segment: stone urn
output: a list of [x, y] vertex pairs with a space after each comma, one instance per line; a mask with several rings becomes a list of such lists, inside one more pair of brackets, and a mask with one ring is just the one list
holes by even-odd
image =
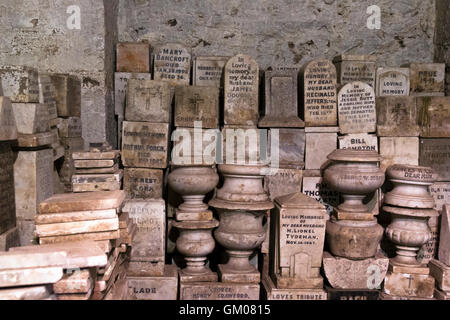
[[261, 245], [266, 236], [266, 231], [263, 225], [263, 218], [273, 206], [262, 186], [266, 166], [261, 165], [219, 165], [218, 170], [224, 177], [223, 187], [216, 192], [216, 197], [210, 201], [209, 205], [217, 209], [220, 220], [219, 228], [214, 233], [217, 242], [225, 248], [229, 258], [227, 263], [219, 266], [222, 282], [259, 282], [260, 278], [259, 272], [249, 263], [249, 258], [253, 251]]
[[378, 165], [382, 158], [376, 151], [368, 150], [337, 149], [326, 157], [333, 162], [325, 169], [323, 178], [330, 188], [339, 192], [344, 200], [338, 207], [339, 210], [350, 212], [369, 212], [367, 206], [363, 203], [363, 199], [369, 194], [373, 192], [382, 186], [385, 180], [385, 175]]
[[395, 164], [387, 168], [386, 173], [393, 185], [393, 189], [385, 195], [384, 200], [385, 204], [410, 208], [433, 209], [435, 203], [433, 198], [428, 191], [428, 187], [434, 183], [437, 179], [437, 175], [433, 169], [429, 167], [423, 167], [419, 166]]
[[429, 217], [436, 217], [439, 215], [437, 211], [432, 209], [418, 209], [397, 207], [385, 205], [381, 208], [386, 212], [391, 214], [392, 220], [386, 229], [386, 235], [389, 240], [393, 242], [396, 248], [396, 256], [391, 259], [391, 263], [402, 266], [413, 266], [420, 267], [421, 263], [417, 259], [417, 254], [421, 247], [431, 239], [432, 235], [428, 223]]
[[173, 166], [174, 170], [168, 175], [168, 183], [173, 190], [182, 196], [184, 202], [177, 208], [177, 213], [185, 213], [187, 214], [192, 213], [196, 215], [201, 212], [208, 211], [208, 205], [203, 202], [205, 195], [214, 189], [217, 185], [219, 181], [219, 176], [211, 166], [187, 166], [189, 167], [181, 166], [182, 167]]
[[186, 267], [181, 270], [181, 274], [188, 275], [204, 275], [212, 272], [206, 265], [207, 255], [213, 252], [215, 245], [215, 241], [212, 235], [212, 230], [220, 224], [216, 219], [206, 221], [174, 221], [173, 226], [177, 228], [180, 233], [176, 243], [177, 251], [184, 256], [186, 261]]

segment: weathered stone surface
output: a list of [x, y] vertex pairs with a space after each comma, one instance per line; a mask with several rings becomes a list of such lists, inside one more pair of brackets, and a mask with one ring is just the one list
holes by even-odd
[[18, 146], [20, 147], [29, 148], [46, 146], [50, 146], [55, 143], [57, 142], [57, 137], [55, 133], [56, 132], [49, 131], [48, 132], [32, 134], [18, 134]]
[[171, 114], [171, 105], [170, 84], [164, 81], [134, 79], [128, 79], [126, 95], [125, 120], [130, 121], [145, 121], [161, 123], [169, 123]]
[[376, 80], [376, 93], [377, 97], [388, 96], [409, 96], [410, 86], [409, 68], [398, 68], [380, 67], [377, 69]]
[[116, 191], [101, 191], [93, 193], [67, 194], [60, 194], [52, 196], [39, 204], [39, 214], [46, 213], [56, 213], [80, 211], [92, 210], [115, 209], [120, 207], [125, 197], [124, 191], [120, 190]]
[[3, 289], [0, 290], [0, 300], [41, 300], [50, 297], [52, 290], [52, 285], [43, 285], [41, 286], [35, 286], [23, 287]]
[[161, 45], [154, 48], [154, 80], [161, 80], [168, 81], [172, 86], [177, 85], [189, 85], [190, 79], [191, 55], [189, 50], [185, 47], [176, 43], [166, 43], [168, 44]]
[[54, 119], [58, 117], [57, 112], [55, 96], [55, 90], [53, 85], [51, 81], [50, 74], [46, 73], [39, 72], [38, 76], [39, 92], [39, 103], [47, 105], [49, 115], [49, 119]]
[[298, 112], [297, 81], [299, 70], [295, 68], [289, 68], [275, 67], [274, 70], [266, 70], [264, 75], [265, 79], [265, 98], [263, 112], [263, 117], [259, 120], [258, 127], [304, 127], [304, 122], [298, 116]]
[[36, 214], [35, 219], [36, 224], [47, 224], [60, 223], [80, 221], [94, 220], [105, 219], [111, 219], [117, 217], [116, 209], [107, 209], [105, 210], [100, 210], [88, 211], [90, 210], [73, 212], [49, 213], [47, 214], [41, 213]]
[[435, 183], [429, 187], [429, 191], [430, 193], [433, 197], [435, 202], [435, 207], [433, 208], [439, 211], [442, 209], [445, 204], [450, 203], [450, 182], [437, 182]]
[[[165, 202], [161, 199], [156, 200], [128, 200], [121, 211], [127, 212], [130, 218], [137, 226], [137, 231], [133, 242], [133, 246], [130, 255], [132, 261], [144, 261], [151, 265], [151, 264], [161, 262], [164, 266], [165, 244], [165, 233], [166, 229], [165, 212]], [[162, 276], [162, 273], [157, 272], [156, 274], [148, 274], [146, 275], [158, 276]]]
[[19, 231], [17, 227], [14, 227], [0, 234], [0, 252], [3, 251], [7, 251], [12, 247], [20, 246], [20, 242]]
[[58, 128], [58, 132], [60, 137], [70, 138], [75, 137], [81, 137], [82, 133], [82, 127], [81, 118], [77, 117], [70, 117], [66, 118], [59, 118]]
[[14, 155], [9, 144], [0, 143], [0, 238], [5, 239], [5, 245], [0, 245], [0, 249], [5, 247], [9, 241], [7, 240], [8, 236], [3, 236], [2, 234], [15, 226], [16, 220], [15, 192], [14, 171]]
[[74, 160], [102, 160], [115, 159], [120, 155], [120, 151], [118, 150], [113, 150], [109, 151], [95, 152], [93, 151], [75, 152], [71, 155]]
[[67, 255], [65, 251], [59, 250], [55, 250], [52, 252], [21, 252], [13, 251], [5, 252], [0, 254], [0, 270], [21, 269], [31, 268], [54, 267], [63, 267], [65, 264], [65, 260]]
[[380, 253], [377, 253], [375, 257], [361, 260], [352, 260], [344, 258], [332, 256], [329, 252], [324, 252], [323, 259], [323, 266], [326, 277], [333, 288], [348, 289], [379, 289], [388, 269], [389, 259]]
[[128, 300], [176, 300], [178, 291], [178, 278], [177, 267], [174, 265], [166, 265], [164, 274], [163, 276], [141, 277], [127, 276], [128, 290]]
[[86, 240], [105, 240], [120, 239], [120, 230], [115, 230], [113, 231], [99, 232], [85, 233], [81, 234], [65, 235], [61, 236], [41, 237], [39, 239], [39, 245], [48, 244], [53, 244], [71, 242]]
[[123, 121], [123, 127], [122, 150], [122, 162], [125, 167], [163, 168], [167, 168], [167, 160], [169, 133], [169, 125], [165, 123], [134, 122]]
[[450, 97], [417, 97], [417, 108], [419, 116], [418, 122], [421, 127], [421, 137], [450, 137]]
[[305, 142], [306, 138], [304, 129], [286, 129], [283, 128], [279, 129], [270, 129], [268, 135], [269, 139], [268, 140], [270, 148], [272, 165], [275, 159], [277, 153], [279, 168], [288, 169], [303, 169], [305, 166]]
[[328, 162], [327, 155], [337, 148], [337, 133], [306, 133], [305, 160], [305, 169], [319, 169]]
[[193, 66], [193, 86], [207, 86], [222, 87], [222, 76], [224, 68], [226, 63], [230, 57], [212, 56], [197, 56], [194, 61]]
[[428, 275], [414, 274], [408, 274], [388, 272], [385, 278], [383, 291], [387, 294], [397, 296], [410, 297], [429, 298], [433, 297], [434, 288], [435, 284], [435, 280], [432, 276]]
[[12, 102], [23, 103], [39, 103], [38, 69], [22, 66], [0, 66], [0, 77], [3, 89], [3, 95], [10, 98]]
[[431, 234], [431, 238], [425, 243], [419, 251], [417, 255], [417, 261], [423, 264], [427, 265], [430, 260], [437, 258], [439, 242], [439, 216], [434, 216], [436, 217], [431, 217], [428, 221], [428, 225], [430, 229]]
[[224, 77], [224, 125], [247, 125], [256, 126], [258, 122], [258, 101], [259, 79], [259, 68], [257, 63], [252, 57], [242, 54], [238, 54], [228, 60], [225, 66]]
[[35, 224], [34, 220], [27, 220], [19, 218], [17, 218], [16, 222], [16, 226], [18, 229], [19, 237], [19, 241], [21, 246], [35, 245], [38, 244], [37, 237], [36, 239], [35, 232]]
[[379, 153], [383, 158], [381, 161], [380, 166], [382, 170], [386, 170], [390, 166], [395, 164], [419, 165], [419, 137], [379, 137]]
[[415, 96], [444, 96], [445, 72], [445, 63], [409, 63], [410, 73], [410, 78], [411, 86], [410, 95]]
[[19, 151], [16, 159], [14, 163], [14, 177], [15, 193], [16, 215], [18, 218], [29, 219], [33, 219], [40, 202], [41, 202], [53, 195], [53, 153], [52, 149], [44, 149], [36, 151]]
[[53, 285], [53, 289], [55, 293], [60, 294], [81, 293], [85, 293], [90, 291], [93, 287], [94, 283], [90, 270], [85, 269], [83, 270], [77, 270], [73, 272], [67, 273], [64, 274], [61, 280], [60, 280]]
[[180, 300], [259, 300], [260, 284], [238, 283], [203, 282], [199, 282], [197, 283], [180, 283]]
[[306, 126], [333, 126], [337, 125], [337, 82], [336, 68], [329, 60], [323, 59], [311, 61], [306, 67], [303, 74], [304, 102], [303, 106], [304, 110], [304, 115]]
[[322, 289], [298, 289], [294, 288], [284, 289], [276, 288], [271, 278], [267, 275], [263, 275], [262, 279], [262, 283], [266, 299], [269, 300], [327, 300], [327, 293]]
[[328, 295], [328, 300], [341, 300], [354, 301], [375, 300], [379, 300], [379, 296], [380, 292], [379, 290], [347, 289], [335, 289], [330, 287], [326, 287], [326, 291]]
[[45, 224], [36, 225], [36, 233], [38, 237], [45, 237], [65, 235], [77, 234], [93, 232], [97, 232], [112, 231], [119, 229], [118, 224], [118, 218], [96, 220], [82, 221], [61, 223]]
[[0, 271], [0, 288], [7, 287], [24, 286], [40, 284], [54, 283], [62, 277], [63, 273], [63, 269], [60, 267], [40, 267], [38, 268], [16, 269], [8, 269]]
[[315, 199], [324, 205], [329, 216], [332, 213], [334, 209], [339, 203], [339, 194], [337, 191], [330, 189], [321, 176], [319, 172], [314, 172], [311, 170], [305, 170], [303, 178], [302, 191], [306, 195]]
[[343, 54], [332, 59], [336, 66], [337, 74], [337, 82], [342, 85], [356, 81], [365, 82], [373, 88], [375, 88], [376, 72], [376, 55], [363, 55]]
[[266, 175], [264, 178], [264, 187], [269, 196], [272, 201], [277, 197], [289, 194], [296, 192], [301, 192], [302, 184], [303, 170], [295, 169], [279, 169], [272, 175]]
[[344, 134], [349, 133], [361, 133], [376, 132], [376, 118], [375, 95], [373, 88], [366, 83], [360, 82], [352, 82], [345, 85], [339, 90], [338, 97], [338, 117], [340, 133]]
[[79, 79], [75, 76], [70, 75], [66, 74], [51, 74], [51, 80], [53, 85], [55, 89], [55, 97], [58, 115], [58, 116], [63, 117], [71, 117], [69, 116], [80, 117], [81, 115], [81, 83]]
[[438, 288], [443, 291], [450, 292], [450, 266], [440, 261], [433, 259], [432, 259], [428, 265], [430, 270], [430, 275], [434, 277]]
[[127, 195], [127, 198], [132, 199], [151, 199], [162, 198], [163, 192], [163, 171], [159, 169], [133, 168], [124, 168], [124, 175], [123, 188]]
[[72, 192], [84, 192], [105, 191], [109, 191], [120, 190], [122, 183], [123, 171], [119, 169], [116, 173], [110, 174], [78, 174], [72, 175]]
[[25, 103], [12, 103], [12, 108], [14, 115], [18, 133], [21, 134], [30, 134], [41, 133], [49, 131], [49, 117], [48, 110], [47, 106], [43, 104]]
[[450, 138], [434, 139], [420, 138], [420, 147], [419, 164], [422, 166], [427, 166], [433, 168], [438, 174], [438, 181], [450, 181]]
[[378, 151], [378, 142], [377, 135], [373, 134], [362, 133], [358, 134], [349, 134], [341, 136], [338, 136], [339, 145], [339, 149], [365, 150], [371, 150]]
[[116, 44], [116, 72], [127, 72], [146, 73], [150, 73], [150, 47], [148, 43], [125, 43], [124, 42]]
[[380, 136], [404, 137], [411, 136], [419, 136], [420, 128], [417, 123], [418, 119], [418, 109], [415, 97], [409, 97], [405, 96], [401, 97], [376, 97], [377, 119], [377, 135]]
[[74, 160], [74, 167], [77, 168], [98, 168], [113, 167], [116, 163], [116, 159], [112, 160], [108, 159], [104, 160], [92, 160], [88, 159], [90, 160]]
[[14, 140], [17, 139], [17, 127], [15, 121], [15, 119], [10, 100], [6, 97], [0, 96], [0, 141]]
[[219, 124], [219, 89], [216, 87], [194, 86], [177, 86], [175, 89], [175, 102], [174, 123], [176, 127], [194, 127], [195, 121], [199, 121], [202, 123], [196, 126], [204, 128], [218, 128]]
[[437, 300], [450, 300], [450, 292], [446, 291], [440, 291], [439, 289], [435, 288], [434, 293], [434, 298]]
[[440, 244], [438, 254], [439, 261], [450, 267], [450, 249], [448, 245], [450, 238], [450, 205], [446, 204], [443, 208], [441, 212], [441, 216], [440, 239]]

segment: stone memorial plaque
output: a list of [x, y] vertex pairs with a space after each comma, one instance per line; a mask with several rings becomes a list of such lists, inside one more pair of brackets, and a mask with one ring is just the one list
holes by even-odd
[[260, 284], [242, 283], [232, 283], [210, 282], [185, 282], [180, 284], [180, 300], [259, 300], [260, 290]]
[[409, 68], [395, 68], [381, 67], [377, 69], [376, 82], [376, 93], [377, 97], [390, 96], [409, 96], [410, 85]]
[[307, 64], [303, 75], [304, 87], [304, 102], [303, 106], [305, 122], [306, 126], [337, 126], [337, 80], [336, 69], [330, 60], [322, 59], [318, 60], [314, 60]]
[[163, 81], [149, 80], [129, 79], [127, 86], [125, 116], [126, 121], [143, 121], [169, 123], [170, 121], [171, 107], [170, 86], [167, 82]]
[[430, 274], [435, 278], [436, 282], [436, 287], [443, 291], [447, 292], [447, 294], [450, 294], [450, 266], [440, 261], [434, 259], [429, 262]]
[[[115, 231], [94, 232], [90, 233], [86, 233], [67, 235], [57, 236], [43, 237], [39, 238], [39, 245], [48, 244], [52, 244], [72, 242], [77, 241], [88, 240], [92, 240], [96, 241], [101, 240], [112, 240], [120, 238], [120, 230], [113, 230]], [[93, 192], [89, 192], [87, 193], [74, 193], [77, 194], [89, 194]]]
[[274, 68], [274, 70], [265, 70], [265, 102], [263, 110], [263, 117], [259, 120], [258, 127], [304, 127], [304, 122], [298, 116], [298, 99], [297, 95], [298, 91], [298, 83], [297, 79], [299, 70], [288, 68], [284, 69], [280, 68]]
[[432, 298], [434, 290], [435, 284], [435, 280], [432, 276], [428, 275], [420, 274], [412, 274], [400, 273], [388, 272], [385, 279], [384, 285], [383, 292], [390, 295], [406, 297]]
[[87, 160], [74, 160], [74, 164], [75, 168], [101, 168], [112, 167], [117, 164], [117, 159], [91, 159]]
[[376, 132], [376, 117], [375, 96], [373, 88], [367, 84], [362, 82], [352, 82], [345, 85], [339, 90], [338, 99], [338, 113], [340, 133], [344, 134], [349, 133], [361, 133]]
[[379, 153], [383, 158], [380, 163], [380, 167], [384, 172], [388, 166], [395, 164], [400, 164], [419, 165], [419, 137], [379, 137]]
[[377, 136], [397, 136], [401, 137], [412, 136], [418, 136], [420, 132], [420, 128], [417, 123], [418, 109], [417, 110], [416, 98], [406, 96], [402, 97], [376, 97], [377, 121]]
[[410, 73], [410, 95], [415, 96], [444, 96], [445, 76], [445, 63], [409, 63]]
[[18, 133], [21, 134], [30, 134], [41, 133], [46, 132], [50, 130], [49, 123], [49, 117], [48, 110], [47, 106], [43, 104], [25, 103], [12, 103], [12, 108], [14, 115]]
[[444, 245], [449, 243], [450, 239], [450, 204], [445, 204], [442, 209], [441, 214], [440, 238], [440, 244], [438, 254], [439, 261], [450, 267], [450, 249], [448, 245]]
[[49, 74], [43, 73], [39, 73], [38, 77], [39, 91], [39, 103], [47, 105], [49, 114], [49, 119], [54, 119], [58, 117], [57, 112], [55, 96], [55, 91]]
[[46, 224], [59, 223], [80, 221], [110, 219], [117, 217], [116, 209], [108, 209], [104, 210], [97, 210], [91, 211], [87, 210], [83, 211], [67, 212], [43, 214], [36, 214], [34, 219], [37, 224]]
[[302, 182], [303, 170], [295, 169], [278, 169], [275, 174], [271, 175], [264, 175], [264, 186], [266, 191], [269, 195], [272, 202], [276, 197], [277, 197], [289, 194], [296, 192], [301, 192], [302, 186]]
[[254, 127], [250, 127], [234, 128], [224, 127], [221, 132], [222, 138], [222, 143], [221, 148], [218, 147], [216, 151], [221, 150], [221, 155], [219, 155], [217, 159], [222, 161], [227, 164], [254, 164], [260, 161], [267, 160], [268, 152], [267, 142], [268, 138], [268, 133], [266, 129], [258, 129]]
[[327, 292], [322, 289], [297, 289], [293, 288], [289, 289], [280, 289], [275, 287], [271, 278], [267, 275], [263, 275], [262, 283], [264, 290], [266, 300], [327, 300]]
[[15, 205], [16, 203], [16, 217], [24, 219], [34, 219], [39, 203], [53, 195], [53, 153], [52, 149], [43, 149], [35, 151], [19, 151], [16, 159], [14, 163]]
[[174, 122], [176, 127], [194, 127], [195, 120], [200, 122], [197, 126], [204, 128], [218, 128], [219, 124], [219, 89], [216, 87], [194, 86], [175, 86], [175, 103]]
[[123, 121], [125, 113], [125, 107], [127, 91], [127, 84], [129, 79], [147, 80], [151, 80], [151, 73], [136, 73], [116, 72], [115, 75], [114, 87], [115, 95], [115, 112]]
[[120, 154], [120, 150], [112, 150], [108, 151], [94, 151], [74, 152], [73, 155], [73, 159], [78, 160], [112, 160], [117, 159]]
[[[306, 138], [304, 129], [287, 129], [282, 128], [278, 129], [269, 129], [269, 143], [271, 154], [271, 159], [273, 164], [275, 155], [278, 154], [278, 160], [279, 168], [286, 169], [303, 169], [305, 166], [304, 157], [305, 159], [305, 142]], [[273, 153], [271, 147], [275, 147], [275, 148]], [[275, 142], [271, 140], [275, 138]]]
[[375, 300], [379, 300], [379, 296], [380, 292], [379, 290], [373, 290], [351, 289], [336, 289], [329, 287], [325, 287], [328, 294], [328, 300], [337, 300], [356, 301]]
[[421, 127], [421, 137], [439, 138], [440, 137], [450, 137], [450, 97], [417, 97], [417, 106], [419, 117], [419, 124]]
[[[122, 211], [128, 213], [129, 217], [137, 226], [137, 231], [133, 240], [133, 244], [130, 256], [130, 261], [148, 262], [149, 265], [156, 264], [162, 264], [164, 267], [166, 220], [165, 203], [163, 199], [153, 200], [130, 200], [126, 201]], [[152, 272], [144, 270], [155, 276], [159, 275], [163, 276], [163, 268], [160, 272]]]
[[155, 276], [141, 277], [127, 276], [128, 290], [128, 300], [177, 300], [178, 286], [178, 273], [176, 265], [166, 265], [164, 275], [162, 276]]
[[319, 171], [315, 176], [309, 173], [309, 170], [304, 172], [303, 182], [302, 187], [302, 192], [309, 197], [313, 198], [318, 201], [325, 206], [328, 216], [332, 213], [334, 209], [339, 203], [339, 194], [337, 191], [330, 189], [321, 176]]
[[167, 167], [167, 158], [169, 134], [169, 125], [165, 123], [134, 122], [123, 121], [123, 127], [122, 150], [122, 162], [125, 167], [133, 167], [158, 168], [162, 169]]
[[72, 192], [82, 192], [103, 191], [107, 191], [120, 190], [122, 182], [123, 171], [118, 169], [116, 173], [104, 174], [76, 174], [72, 175]]
[[181, 128], [179, 127], [172, 132], [172, 136], [173, 146], [171, 156], [171, 163], [177, 165], [190, 165], [195, 164], [212, 165], [216, 163], [216, 152], [220, 151], [221, 135], [219, 129], [204, 129], [196, 127], [194, 128]]
[[450, 182], [437, 182], [435, 183], [429, 187], [429, 191], [430, 193], [433, 197], [435, 201], [435, 205], [434, 209], [438, 210], [439, 211], [442, 209], [445, 204], [450, 204]]
[[9, 144], [4, 143], [0, 143], [0, 235], [15, 226], [16, 218], [15, 200], [14, 177], [14, 155]]
[[71, 117], [69, 116], [80, 117], [81, 115], [81, 81], [75, 76], [70, 75], [66, 74], [51, 74], [51, 80], [55, 90], [55, 96], [57, 111], [59, 117]]
[[172, 86], [177, 85], [189, 85], [190, 81], [190, 75], [191, 55], [188, 49], [179, 44], [173, 43], [163, 45], [159, 46], [154, 49], [154, 80], [159, 80], [168, 81]]
[[146, 73], [150, 73], [150, 45], [147, 43], [141, 43], [121, 42], [116, 44], [116, 72], [127, 72]]
[[323, 287], [323, 279], [319, 274], [322, 261], [322, 255], [325, 236], [326, 210], [324, 206], [314, 199], [301, 193], [296, 193], [279, 197], [275, 199], [275, 208], [271, 215], [271, 234], [275, 240], [271, 251], [273, 255], [271, 263], [270, 272], [273, 281], [277, 288], [287, 288], [318, 289]]
[[324, 164], [328, 162], [327, 156], [333, 151], [337, 148], [337, 133], [331, 132], [310, 133], [306, 132], [305, 158], [305, 169], [320, 169]]
[[337, 56], [333, 61], [335, 64], [337, 72], [337, 82], [342, 85], [344, 85], [351, 82], [358, 81], [366, 83], [375, 89], [376, 71], [376, 55], [360, 55], [342, 54], [344, 55]]
[[2, 83], [3, 95], [10, 98], [11, 102], [24, 103], [39, 103], [39, 96], [38, 73], [37, 69], [24, 66], [0, 66], [0, 78]]
[[339, 149], [365, 150], [369, 150], [378, 151], [378, 142], [377, 135], [373, 134], [362, 133], [360, 134], [349, 134], [342, 136], [338, 136], [339, 145]]
[[127, 195], [127, 199], [155, 199], [163, 197], [163, 170], [158, 169], [136, 168], [124, 168], [124, 177], [123, 188]]
[[424, 166], [432, 167], [438, 174], [438, 181], [450, 181], [450, 138], [432, 139], [428, 138], [420, 138], [420, 148], [419, 165]]
[[17, 128], [13, 111], [11, 103], [9, 98], [0, 96], [0, 141], [4, 141], [13, 140], [17, 139]]
[[222, 78], [224, 67], [226, 63], [230, 57], [222, 56], [199, 56], [195, 58], [193, 65], [193, 86], [207, 86], [222, 87]]
[[258, 122], [258, 113], [259, 107], [258, 102], [259, 80], [259, 68], [255, 60], [250, 56], [239, 54], [229, 59], [225, 66], [224, 77], [224, 125], [243, 125], [256, 126]]

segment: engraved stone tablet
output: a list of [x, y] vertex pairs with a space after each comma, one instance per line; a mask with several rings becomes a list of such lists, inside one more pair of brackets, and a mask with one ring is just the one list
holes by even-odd
[[450, 181], [450, 138], [432, 139], [420, 138], [420, 150], [419, 165], [423, 166], [427, 166], [433, 168], [438, 174], [438, 181]]
[[260, 288], [260, 284], [240, 283], [232, 283], [210, 282], [185, 282], [180, 284], [180, 300], [259, 300]]
[[18, 133], [21, 134], [30, 134], [41, 133], [49, 131], [49, 117], [48, 110], [47, 106], [43, 104], [25, 103], [12, 103], [12, 108], [14, 115]]
[[360, 289], [336, 289], [329, 287], [325, 287], [328, 294], [328, 300], [337, 300], [356, 301], [375, 300], [379, 300], [380, 291], [375, 289], [371, 290], [367, 289], [366, 290]]
[[170, 87], [168, 83], [163, 81], [131, 79], [129, 78], [127, 86], [125, 117], [126, 121], [146, 121], [166, 123], [170, 123], [170, 112], [171, 108], [170, 91]]
[[116, 49], [116, 71], [121, 72], [133, 72], [146, 73], [150, 72], [150, 47], [148, 43], [131, 43], [123, 42], [117, 44]]
[[39, 73], [38, 77], [39, 89], [39, 103], [47, 105], [49, 114], [49, 119], [54, 119], [58, 117], [57, 112], [55, 96], [55, 91], [49, 74], [43, 73]]
[[156, 276], [136, 277], [127, 275], [128, 291], [128, 300], [176, 300], [178, 291], [178, 276], [177, 267], [174, 265], [166, 265], [164, 275], [162, 276]]
[[409, 69], [407, 68], [391, 68], [381, 67], [377, 69], [376, 96], [408, 96], [410, 88]]
[[65, 137], [69, 138], [74, 137], [81, 137], [82, 135], [82, 125], [81, 118], [77, 117], [69, 117], [67, 118], [58, 118], [60, 119], [57, 128], [58, 126], [58, 132], [60, 137]]
[[338, 137], [339, 145], [339, 149], [365, 150], [369, 150], [378, 151], [378, 142], [377, 135], [373, 134], [362, 133], [360, 134], [349, 134]]
[[63, 117], [67, 117], [71, 116], [80, 117], [81, 115], [81, 84], [80, 80], [76, 77], [71, 75], [65, 74], [51, 74], [51, 80], [53, 85], [55, 89], [55, 97], [58, 115], [58, 116]]
[[154, 80], [162, 80], [167, 81], [172, 85], [189, 85], [190, 79], [190, 75], [191, 55], [188, 49], [181, 45], [174, 43], [157, 46], [154, 50]]
[[15, 226], [16, 215], [15, 202], [14, 175], [14, 156], [9, 144], [4, 143], [0, 143], [0, 235]]
[[52, 149], [45, 149], [36, 151], [19, 151], [16, 159], [14, 163], [15, 203], [16, 201], [16, 217], [24, 219], [33, 219], [40, 202], [41, 202], [53, 195], [53, 153]]
[[444, 96], [445, 74], [445, 63], [409, 63], [410, 73], [410, 83], [411, 87], [410, 91], [410, 95], [415, 96]]
[[284, 69], [280, 68], [276, 68], [273, 70], [265, 70], [265, 98], [264, 115], [259, 122], [259, 127], [304, 127], [304, 122], [298, 116], [298, 100], [297, 96], [298, 84], [298, 70], [288, 68]]
[[450, 204], [450, 182], [437, 182], [435, 183], [429, 187], [429, 191], [430, 193], [433, 197], [435, 201], [435, 209], [439, 211], [440, 211], [445, 204]]
[[329, 216], [333, 212], [334, 208], [339, 204], [339, 194], [337, 191], [330, 189], [321, 176], [319, 171], [316, 175], [311, 174], [309, 169], [304, 172], [302, 192], [309, 197], [313, 198], [318, 201], [325, 206], [325, 207]]
[[136, 168], [124, 168], [124, 178], [123, 187], [128, 199], [151, 199], [162, 198], [163, 194], [163, 170], [158, 169]]
[[259, 68], [255, 60], [250, 56], [239, 54], [229, 59], [225, 66], [224, 81], [224, 125], [245, 125], [256, 126], [258, 122], [258, 100], [259, 78]]
[[377, 135], [380, 136], [418, 136], [420, 132], [420, 128], [417, 124], [418, 108], [417, 110], [416, 98], [412, 97], [408, 97], [376, 97], [377, 121]]
[[167, 164], [168, 139], [169, 133], [169, 125], [164, 123], [134, 122], [124, 121], [123, 126], [122, 151], [122, 161], [124, 166], [129, 167], [160, 168], [166, 168]]
[[176, 127], [194, 127], [194, 121], [202, 121], [199, 125], [203, 128], [217, 128], [219, 124], [219, 89], [216, 87], [194, 86], [177, 86], [175, 89], [175, 110], [174, 121]]
[[293, 169], [277, 169], [276, 173], [272, 175], [264, 175], [264, 186], [270, 197], [271, 201], [272, 201], [277, 197], [297, 192], [301, 192], [302, 184], [302, 180], [303, 170]]
[[294, 288], [284, 289], [276, 288], [271, 278], [267, 275], [263, 275], [262, 283], [264, 290], [266, 300], [327, 300], [327, 292], [322, 289], [298, 289]]
[[380, 154], [383, 158], [380, 164], [380, 168], [384, 171], [391, 165], [396, 164], [400, 164], [419, 165], [419, 137], [379, 137], [379, 146]]
[[368, 84], [373, 88], [375, 88], [376, 69], [376, 55], [358, 55], [344, 54], [336, 57], [333, 61], [336, 66], [338, 83], [342, 85], [352, 82], [356, 81], [360, 81]]
[[114, 87], [115, 93], [115, 113], [123, 120], [125, 112], [125, 106], [127, 90], [127, 83], [129, 79], [147, 80], [151, 80], [151, 73], [134, 73], [116, 72], [115, 75]]
[[351, 82], [342, 87], [339, 91], [338, 98], [338, 110], [339, 126], [341, 134], [352, 133], [376, 132], [376, 119], [375, 96], [373, 88], [367, 84], [362, 82]]
[[432, 138], [445, 137], [450, 137], [450, 97], [417, 97], [417, 108], [419, 116], [419, 124], [421, 127], [421, 137], [428, 137]]
[[336, 81], [337, 79], [335, 66], [329, 60], [323, 59], [311, 61], [306, 67], [303, 75], [304, 87], [304, 115], [306, 126], [325, 126], [329, 125], [333, 126], [337, 125], [337, 94]]
[[224, 68], [226, 63], [230, 57], [220, 56], [200, 56], [195, 58], [193, 66], [193, 86], [207, 86], [222, 87], [222, 76]]
[[9, 98], [0, 96], [0, 141], [14, 140], [17, 139], [17, 128], [14, 115], [12, 108], [11, 102], [10, 102]]
[[337, 133], [331, 132], [328, 133], [323, 132], [319, 133], [306, 133], [305, 160], [305, 169], [319, 169], [328, 161], [326, 156], [337, 148]]
[[3, 95], [10, 98], [11, 102], [32, 103], [39, 103], [39, 96], [38, 73], [37, 69], [23, 66], [0, 66], [0, 78], [2, 83]]
[[[305, 142], [306, 138], [304, 129], [269, 129], [269, 145], [271, 149], [271, 159], [273, 163], [274, 157], [278, 151], [278, 157], [279, 168], [290, 169], [303, 169], [305, 165], [304, 159], [305, 155]], [[276, 139], [277, 143], [273, 143], [272, 139]], [[273, 146], [274, 150], [272, 150]]]

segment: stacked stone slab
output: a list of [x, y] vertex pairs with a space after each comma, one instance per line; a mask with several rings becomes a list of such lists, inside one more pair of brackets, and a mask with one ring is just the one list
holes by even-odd
[[[96, 270], [92, 289], [89, 294], [89, 298], [100, 300], [106, 297], [115, 286], [119, 285], [118, 281], [124, 280], [126, 276], [126, 264], [128, 255], [135, 229], [127, 215], [122, 213], [121, 209], [125, 195], [121, 189], [116, 191], [101, 191], [81, 193], [69, 193], [55, 195], [40, 203], [38, 213], [35, 217], [36, 225], [36, 231], [40, 245], [48, 245], [61, 246], [82, 240], [93, 240], [99, 252], [106, 253], [107, 262]], [[88, 294], [88, 292], [80, 292], [81, 293]]]
[[74, 161], [75, 172], [72, 176], [72, 188], [73, 192], [113, 191], [121, 189], [122, 184], [123, 170], [119, 168], [119, 164], [120, 150], [113, 150], [109, 145], [97, 147], [91, 145], [89, 152], [76, 152], [71, 155]]

